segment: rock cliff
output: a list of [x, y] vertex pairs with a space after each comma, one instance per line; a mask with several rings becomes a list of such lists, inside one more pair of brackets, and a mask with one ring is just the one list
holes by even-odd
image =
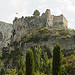
[[0, 49], [3, 49], [1, 48], [8, 45], [6, 44], [10, 42], [10, 40], [12, 33], [12, 28], [13, 30], [12, 24], [7, 23], [0, 21]]

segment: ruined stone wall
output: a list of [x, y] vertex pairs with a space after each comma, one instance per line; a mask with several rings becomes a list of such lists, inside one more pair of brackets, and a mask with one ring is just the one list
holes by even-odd
[[63, 20], [63, 16], [54, 16], [53, 20], [53, 24], [54, 26], [58, 26], [63, 27], [63, 22], [62, 24]]
[[64, 26], [68, 27], [68, 22], [64, 16], [63, 15], [63, 20]]
[[53, 21], [53, 25], [56, 26], [63, 27], [67, 28], [68, 27], [68, 23], [66, 19], [63, 15], [59, 15], [61, 16], [54, 16]]

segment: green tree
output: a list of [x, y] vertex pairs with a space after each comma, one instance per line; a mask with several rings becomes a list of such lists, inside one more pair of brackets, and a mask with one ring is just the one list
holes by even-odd
[[23, 75], [23, 71], [20, 69], [18, 73], [18, 75]]
[[41, 13], [37, 10], [35, 10], [33, 14], [35, 16], [39, 16], [40, 14]]
[[4, 75], [4, 69], [2, 69], [4, 65], [4, 64], [0, 58], [0, 66], [1, 72], [0, 70], [0, 75]]
[[0, 74], [1, 75], [5, 75], [4, 69], [2, 67]]
[[18, 70], [22, 69], [21, 70], [23, 71], [24, 74], [26, 70], [25, 67], [26, 67], [25, 62], [23, 59], [23, 56], [22, 56], [18, 63]]
[[38, 47], [35, 47], [34, 52], [35, 65], [35, 71], [40, 70], [40, 64], [41, 54], [41, 50], [43, 49], [40, 48], [40, 44]]
[[43, 72], [43, 65], [44, 61], [43, 63], [43, 58], [41, 58], [40, 63], [40, 71]]
[[44, 73], [48, 75], [50, 72], [50, 60], [48, 58], [47, 52], [45, 52], [43, 60], [43, 69]]
[[61, 75], [61, 52], [60, 45], [61, 44], [57, 43], [54, 48], [53, 51], [53, 66], [52, 71], [52, 75]]
[[26, 54], [26, 75], [33, 75], [34, 71], [34, 58], [32, 50], [29, 49]]

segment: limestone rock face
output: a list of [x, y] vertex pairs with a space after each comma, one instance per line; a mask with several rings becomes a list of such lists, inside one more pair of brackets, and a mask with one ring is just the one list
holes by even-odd
[[3, 49], [1, 48], [8, 45], [6, 44], [10, 42], [10, 40], [12, 33], [11, 34], [12, 28], [13, 30], [12, 24], [7, 23], [3, 22], [0, 21], [0, 49]]

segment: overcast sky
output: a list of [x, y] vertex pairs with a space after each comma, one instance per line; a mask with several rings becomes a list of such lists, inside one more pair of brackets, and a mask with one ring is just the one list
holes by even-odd
[[[44, 13], [46, 9], [50, 9], [51, 10], [51, 14], [54, 15], [58, 15], [63, 14], [66, 18], [68, 21], [69, 28], [75, 29], [75, 0], [0, 0], [0, 21], [3, 21], [8, 23], [12, 23], [15, 17], [18, 17], [25, 16], [23, 17], [27, 16], [31, 16], [36, 8], [37, 9], [39, 10], [42, 15], [43, 11]], [[16, 14], [17, 13], [19, 14]]]

